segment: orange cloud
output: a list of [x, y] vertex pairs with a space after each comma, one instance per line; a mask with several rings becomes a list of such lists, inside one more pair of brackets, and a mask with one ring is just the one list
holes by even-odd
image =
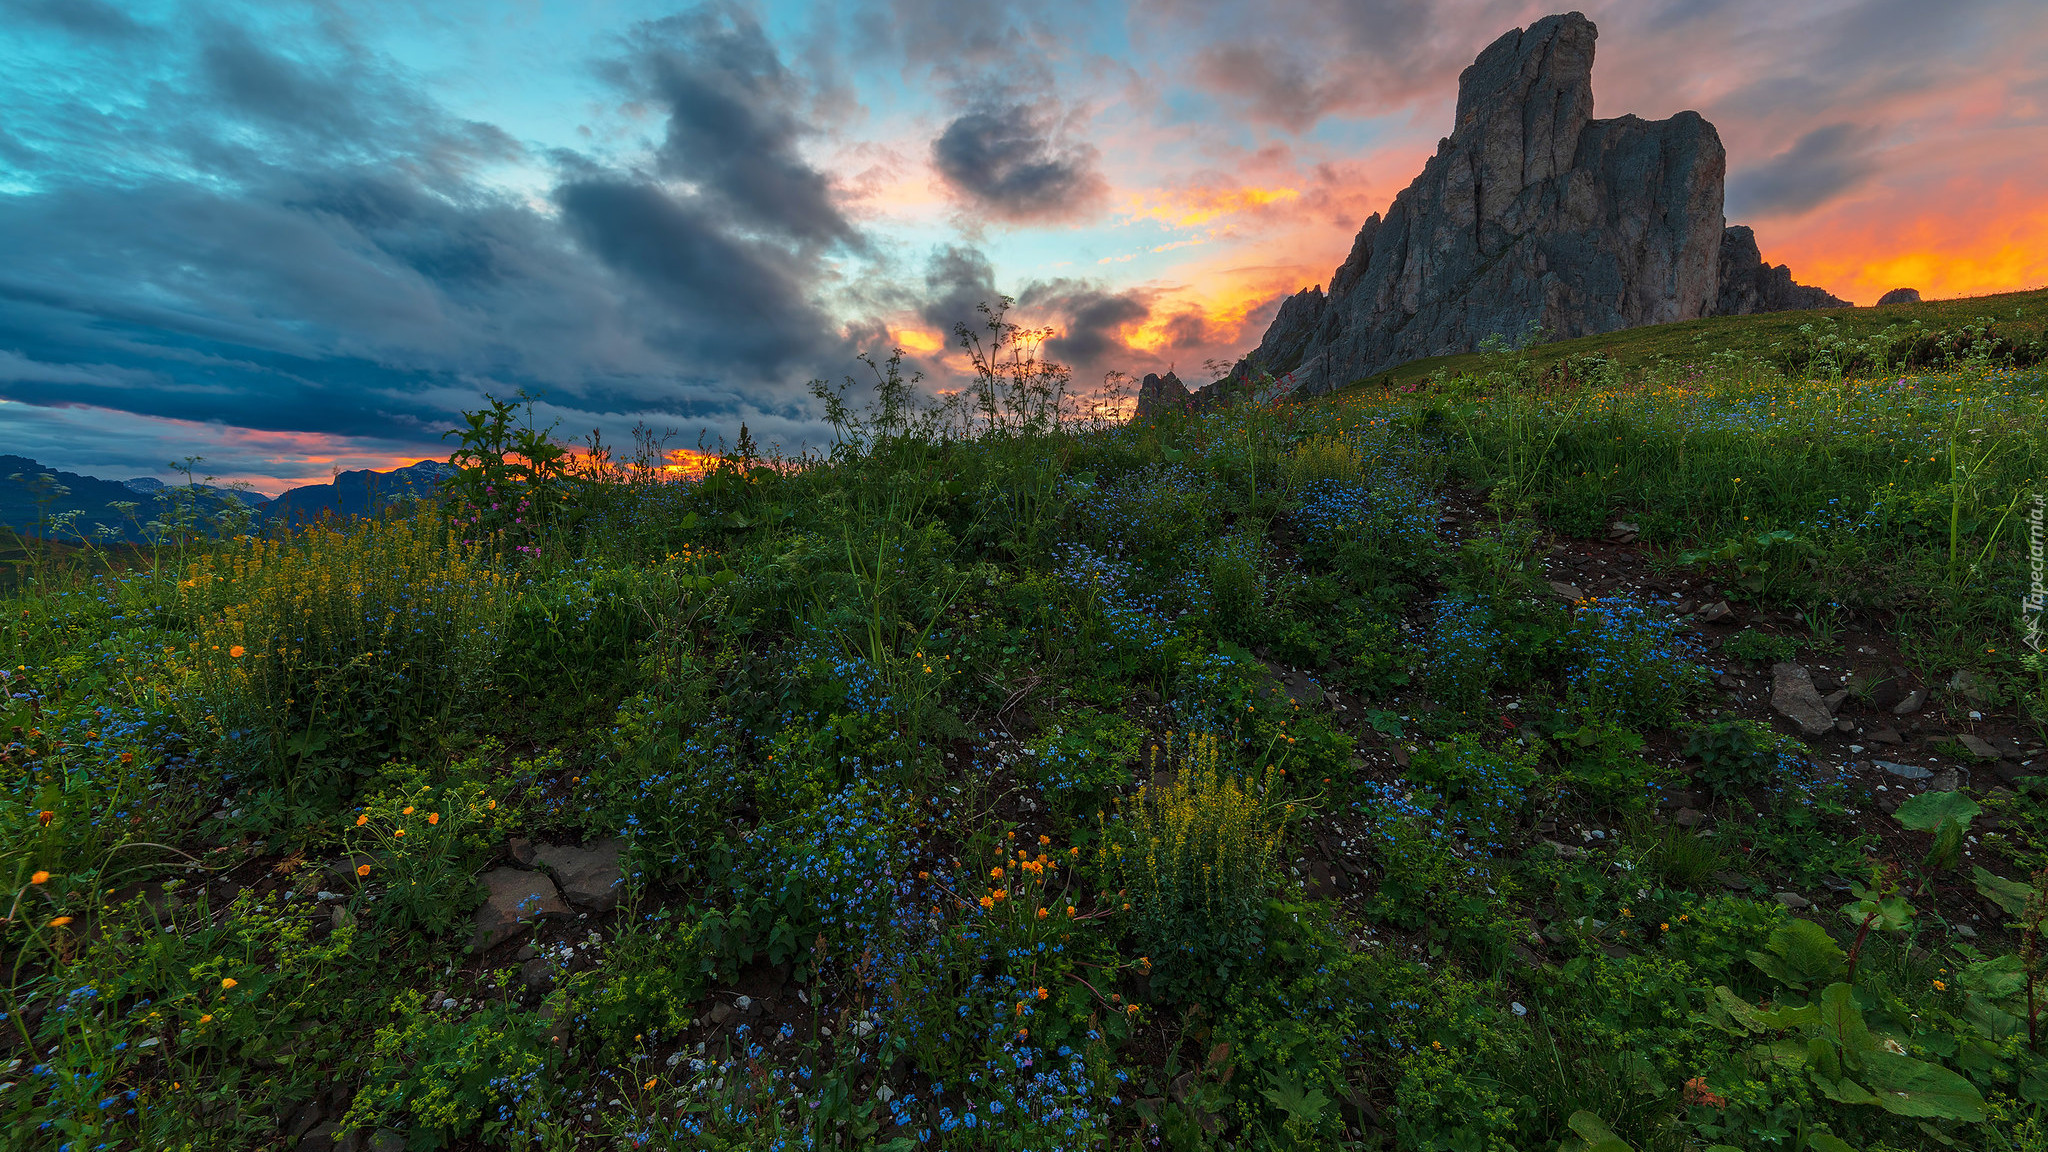
[[1197, 227], [1219, 218], [1298, 199], [1299, 190], [1289, 187], [1266, 188], [1254, 187], [1198, 188], [1134, 194], [1126, 199], [1125, 214], [1132, 221], [1147, 219], [1156, 220], [1175, 228]]
[[1935, 187], [1923, 187], [1822, 213], [1809, 221], [1758, 228], [1773, 262], [1788, 263], [1799, 282], [1817, 284], [1860, 304], [1870, 304], [1891, 287], [1914, 287], [1928, 298], [1951, 298], [2026, 289], [2048, 283], [2048, 205], [2040, 201], [2040, 180], [2011, 180], [1991, 189], [1975, 187], [1970, 174], [1960, 174]]

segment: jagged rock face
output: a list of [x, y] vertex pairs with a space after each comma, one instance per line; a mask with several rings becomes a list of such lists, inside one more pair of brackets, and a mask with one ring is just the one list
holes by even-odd
[[1733, 280], [1751, 310], [1820, 305], [1782, 302], [1805, 291], [1760, 262], [1730, 265], [1722, 215], [1726, 155], [1715, 128], [1693, 111], [1655, 122], [1631, 116], [1595, 121], [1590, 77], [1597, 30], [1583, 15], [1554, 15], [1498, 38], [1461, 74], [1455, 129], [1384, 215], [1368, 218], [1325, 292], [1309, 288], [1285, 301], [1261, 343], [1237, 372], [1253, 367], [1281, 376], [1310, 394], [1419, 358], [1476, 350], [1488, 336], [1564, 338], [1717, 314]]
[[1186, 406], [1189, 396], [1188, 391], [1175, 374], [1170, 370], [1164, 377], [1149, 373], [1142, 379], [1136, 400], [1136, 416], [1143, 418], [1162, 411]]
[[1922, 299], [1917, 289], [1901, 287], [1893, 289], [1885, 293], [1877, 302], [1878, 306], [1908, 303], [1919, 303]]
[[1740, 315], [1789, 310], [1846, 307], [1853, 306], [1820, 288], [1795, 284], [1787, 265], [1772, 266], [1762, 260], [1752, 229], [1740, 225], [1727, 227], [1723, 232], [1720, 266], [1720, 286], [1715, 315]]

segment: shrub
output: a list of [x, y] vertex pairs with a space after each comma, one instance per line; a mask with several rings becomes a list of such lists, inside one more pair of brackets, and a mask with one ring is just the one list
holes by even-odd
[[1676, 622], [1652, 618], [1641, 606], [1618, 598], [1577, 604], [1566, 640], [1573, 662], [1567, 677], [1567, 697], [1587, 720], [1634, 728], [1668, 725], [1677, 719], [1680, 705], [1702, 680], [1702, 670], [1690, 660]]
[[1225, 977], [1254, 953], [1260, 939], [1265, 895], [1278, 878], [1277, 856], [1292, 809], [1277, 798], [1278, 776], [1273, 771], [1257, 781], [1239, 778], [1222, 761], [1222, 741], [1209, 734], [1190, 739], [1178, 778], [1163, 786], [1148, 786], [1116, 806], [1116, 819], [1103, 821], [1099, 859], [1111, 888], [1119, 889], [1130, 906], [1132, 931], [1149, 956], [1157, 957], [1168, 985], [1200, 987], [1211, 974]]
[[1758, 723], [1738, 719], [1716, 723], [1691, 732], [1683, 749], [1683, 755], [1700, 760], [1699, 777], [1717, 794], [1739, 789], [1768, 785], [1793, 770], [1797, 745]]
[[385, 770], [384, 782], [355, 816], [344, 837], [353, 852], [371, 857], [367, 872], [359, 872], [360, 881], [379, 893], [375, 919], [389, 926], [435, 933], [445, 931], [476, 905], [475, 871], [484, 858], [515, 829], [513, 805], [502, 802], [485, 783], [462, 771], [478, 767], [470, 760], [435, 783], [425, 770], [407, 764]]
[[512, 595], [512, 580], [456, 538], [431, 507], [411, 515], [308, 529], [284, 538], [238, 542], [191, 565], [180, 586], [182, 605], [200, 623], [186, 660], [190, 722], [226, 737], [233, 728], [252, 734], [271, 780], [289, 789], [346, 789], [347, 779], [331, 770], [359, 769], [394, 752], [422, 752], [483, 688], [497, 643], [497, 628]]
[[1362, 462], [1359, 452], [1348, 439], [1337, 435], [1320, 434], [1304, 439], [1283, 461], [1283, 474], [1290, 489], [1299, 490], [1312, 483], [1321, 482], [1336, 485], [1356, 485], [1362, 475]]

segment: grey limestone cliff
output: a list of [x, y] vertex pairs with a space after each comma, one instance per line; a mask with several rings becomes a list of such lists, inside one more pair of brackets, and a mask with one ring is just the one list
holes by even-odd
[[1260, 345], [1236, 371], [1255, 366], [1310, 394], [1419, 358], [1473, 351], [1489, 336], [1565, 338], [1710, 315], [1840, 303], [1824, 293], [1792, 284], [1788, 270], [1763, 264], [1748, 228], [1725, 229], [1722, 214], [1726, 155], [1714, 126], [1690, 110], [1656, 122], [1632, 116], [1594, 120], [1591, 76], [1596, 28], [1584, 15], [1554, 15], [1498, 38], [1461, 74], [1454, 131], [1384, 214], [1369, 217], [1329, 283], [1285, 299]]

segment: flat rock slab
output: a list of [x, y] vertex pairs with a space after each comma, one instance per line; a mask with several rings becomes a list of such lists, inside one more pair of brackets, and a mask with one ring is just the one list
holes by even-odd
[[535, 848], [535, 858], [555, 879], [562, 893], [571, 902], [594, 911], [609, 911], [617, 906], [624, 885], [620, 862], [625, 843], [618, 838], [596, 841], [586, 848], [563, 845], [546, 845]]
[[1931, 778], [1934, 774], [1931, 770], [1924, 767], [1876, 759], [1875, 766], [1899, 778], [1910, 780], [1923, 780]]
[[475, 933], [472, 943], [473, 950], [483, 952], [527, 930], [533, 922], [544, 916], [565, 917], [573, 915], [551, 879], [544, 874], [501, 866], [480, 877], [488, 892], [487, 900], [475, 915]]
[[1957, 741], [1974, 756], [1982, 760], [1997, 760], [2001, 758], [2000, 750], [1981, 738], [1970, 734], [1964, 734], [1957, 737]]
[[1797, 724], [1806, 736], [1818, 736], [1834, 730], [1834, 716], [1813, 684], [1810, 674], [1803, 666], [1786, 662], [1774, 664], [1771, 698], [1771, 707]]

